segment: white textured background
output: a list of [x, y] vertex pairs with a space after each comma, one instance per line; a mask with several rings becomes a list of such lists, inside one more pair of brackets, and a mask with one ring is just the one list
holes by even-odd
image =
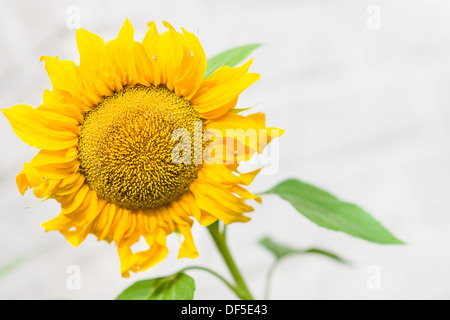
[[[23, 101], [35, 105], [41, 104], [43, 89], [52, 87], [38, 58], [42, 55], [59, 56], [63, 59], [78, 60], [74, 30], [67, 27], [73, 7], [80, 9], [81, 26], [109, 40], [116, 36], [126, 16], [135, 26], [135, 40], [142, 40], [148, 20], [165, 20], [198, 34], [208, 56], [237, 45], [258, 42], [265, 44], [253, 54], [255, 61], [251, 70], [261, 74], [261, 80], [242, 95], [238, 106], [244, 107], [259, 103], [254, 110], [267, 112], [268, 124], [287, 129], [280, 143], [280, 169], [276, 175], [258, 176], [252, 190], [261, 191], [288, 177], [296, 177], [320, 186], [346, 200], [356, 202], [370, 212], [398, 237], [407, 242], [408, 246], [381, 246], [317, 227], [281, 200], [274, 197], [265, 197], [263, 206], [256, 206], [251, 223], [231, 225], [229, 229], [230, 246], [256, 297], [262, 298], [263, 281], [272, 257], [256, 243], [266, 234], [281, 242], [301, 248], [315, 246], [333, 251], [352, 262], [351, 268], [317, 256], [291, 257], [282, 262], [274, 277], [272, 298], [280, 299], [450, 299], [450, 150], [449, 145], [450, 129], [450, 3], [442, 1], [363, 0], [219, 1], [12, 1], [0, 0], [0, 107], [5, 108]], [[198, 260], [176, 260], [176, 239], [169, 237], [172, 251], [164, 262], [155, 268], [127, 279], [121, 278], [115, 247], [89, 237], [79, 248], [72, 248], [59, 233], [44, 233], [39, 224], [58, 214], [58, 204], [52, 200], [27, 209], [38, 201], [30, 194], [22, 197], [15, 186], [15, 176], [36, 152], [18, 139], [5, 118], [0, 116], [0, 267], [25, 254], [30, 258], [27, 262], [0, 280], [0, 299], [111, 299], [135, 280], [168, 274], [188, 265], [206, 265], [226, 275], [227, 271], [205, 230], [196, 225], [193, 231], [200, 254]], [[235, 298], [221, 282], [200, 271], [191, 271], [197, 281], [196, 299]], [[69, 265], [78, 265], [81, 271], [81, 290], [71, 290], [66, 287]], [[366, 26], [370, 5], [378, 6], [381, 14], [381, 30], [372, 30]], [[374, 264], [381, 271], [381, 289], [371, 291], [366, 283], [370, 275], [367, 271]]]

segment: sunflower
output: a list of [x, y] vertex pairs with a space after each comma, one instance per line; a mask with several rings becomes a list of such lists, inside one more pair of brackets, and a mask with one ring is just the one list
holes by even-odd
[[[235, 69], [225, 65], [204, 79], [207, 62], [204, 51], [196, 36], [183, 29], [181, 34], [165, 21], [166, 32], [159, 34], [154, 21], [148, 24], [148, 29], [141, 43], [134, 40], [133, 27], [127, 18], [116, 39], [106, 43], [98, 36], [83, 29], [77, 29], [76, 39], [80, 57], [79, 64], [56, 57], [42, 57], [54, 91], [45, 90], [42, 104], [35, 108], [28, 105], [16, 105], [2, 111], [9, 121], [15, 133], [26, 143], [40, 150], [15, 178], [21, 195], [30, 188], [38, 198], [58, 200], [62, 207], [58, 216], [42, 224], [46, 231], [60, 231], [72, 245], [77, 246], [91, 233], [98, 239], [116, 243], [120, 259], [122, 276], [129, 277], [129, 273], [145, 270], [161, 262], [168, 253], [166, 237], [174, 232], [180, 235], [179, 257], [197, 258], [198, 254], [191, 231], [194, 219], [205, 227], [219, 220], [227, 224], [234, 222], [247, 222], [250, 218], [243, 214], [254, 210], [245, 200], [262, 201], [246, 189], [260, 170], [244, 173], [237, 173], [239, 162], [262, 150], [270, 140], [283, 133], [266, 127], [264, 114], [259, 113], [243, 116], [234, 110], [239, 96], [246, 88], [259, 79], [259, 74], [248, 72], [252, 60]], [[233, 133], [233, 129], [267, 131], [264, 140], [259, 133], [255, 144]], [[245, 153], [221, 152], [220, 146], [241, 144]], [[149, 249], [134, 253], [131, 246], [144, 238]]]

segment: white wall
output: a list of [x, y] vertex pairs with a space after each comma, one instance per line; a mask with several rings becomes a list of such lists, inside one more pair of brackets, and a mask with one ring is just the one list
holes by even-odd
[[[52, 87], [39, 61], [41, 55], [59, 56], [63, 59], [78, 60], [74, 30], [66, 27], [73, 8], [80, 10], [81, 26], [109, 40], [115, 37], [126, 16], [135, 26], [136, 41], [142, 39], [148, 21], [168, 20], [177, 28], [183, 27], [198, 34], [208, 56], [237, 45], [258, 42], [265, 44], [254, 53], [255, 61], [251, 70], [261, 74], [261, 80], [242, 95], [238, 106], [247, 107], [258, 103], [254, 110], [266, 112], [268, 124], [287, 129], [280, 143], [280, 169], [276, 175], [259, 176], [251, 190], [261, 191], [288, 177], [296, 177], [320, 186], [346, 200], [356, 202], [370, 212], [398, 237], [407, 242], [408, 246], [380, 246], [339, 233], [321, 229], [298, 214], [286, 203], [274, 197], [266, 197], [262, 206], [257, 205], [251, 223], [231, 225], [229, 229], [230, 246], [256, 297], [262, 298], [263, 280], [272, 257], [256, 243], [266, 234], [281, 242], [299, 247], [315, 246], [333, 251], [352, 262], [352, 268], [316, 256], [292, 257], [282, 262], [274, 277], [272, 297], [278, 299], [446, 299], [450, 297], [450, 211], [450, 150], [449, 146], [450, 128], [449, 88], [450, 84], [450, 3], [442, 1], [359, 0], [249, 1], [16, 1], [0, 0], [0, 108], [7, 108], [21, 101], [36, 105], [41, 103], [43, 89]], [[29, 251], [34, 252], [29, 261], [0, 280], [0, 299], [68, 299], [111, 299], [135, 280], [165, 275], [188, 265], [206, 265], [226, 274], [226, 269], [203, 228], [195, 225], [193, 233], [201, 256], [196, 261], [176, 260], [176, 240], [172, 236], [169, 242], [173, 249], [162, 265], [128, 279], [120, 278], [118, 254], [113, 246], [90, 237], [78, 248], [72, 248], [57, 232], [45, 234], [39, 224], [58, 214], [58, 203], [49, 201], [27, 209], [38, 201], [31, 193], [22, 198], [15, 185], [15, 176], [36, 152], [18, 139], [4, 117], [0, 117], [1, 150], [0, 167], [0, 267]], [[199, 271], [192, 271], [197, 283], [196, 299], [235, 298], [220, 282]], [[81, 290], [69, 290], [66, 285], [69, 265], [79, 265], [82, 277]], [[381, 273], [381, 288], [373, 291], [367, 287], [368, 267], [376, 265]], [[367, 23], [373, 8], [380, 9], [381, 29], [368, 29]]]

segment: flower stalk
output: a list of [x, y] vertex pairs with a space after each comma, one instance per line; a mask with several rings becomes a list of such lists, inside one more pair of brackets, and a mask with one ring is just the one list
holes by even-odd
[[233, 258], [232, 257], [226, 242], [225, 230], [222, 232], [219, 231], [219, 224], [220, 223], [216, 222], [207, 228], [212, 237], [230, 272], [236, 284], [235, 287], [236, 288], [235, 292], [241, 300], [246, 300], [255, 300], [254, 299], [250, 291]]

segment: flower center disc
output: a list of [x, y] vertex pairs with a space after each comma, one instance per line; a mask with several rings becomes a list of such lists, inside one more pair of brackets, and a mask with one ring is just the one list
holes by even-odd
[[[127, 87], [111, 96], [107, 97], [92, 110], [85, 115], [80, 134], [78, 150], [81, 169], [90, 188], [96, 191], [99, 197], [117, 205], [130, 209], [156, 208], [180, 197], [188, 188], [191, 182], [196, 178], [199, 167], [194, 160], [195, 147], [194, 130], [199, 123], [202, 131], [202, 120], [188, 101], [163, 86], [139, 86]], [[177, 129], [187, 130], [190, 134], [190, 150], [184, 150], [191, 160], [176, 164], [172, 159], [172, 150], [182, 139], [172, 139], [172, 134]]]

